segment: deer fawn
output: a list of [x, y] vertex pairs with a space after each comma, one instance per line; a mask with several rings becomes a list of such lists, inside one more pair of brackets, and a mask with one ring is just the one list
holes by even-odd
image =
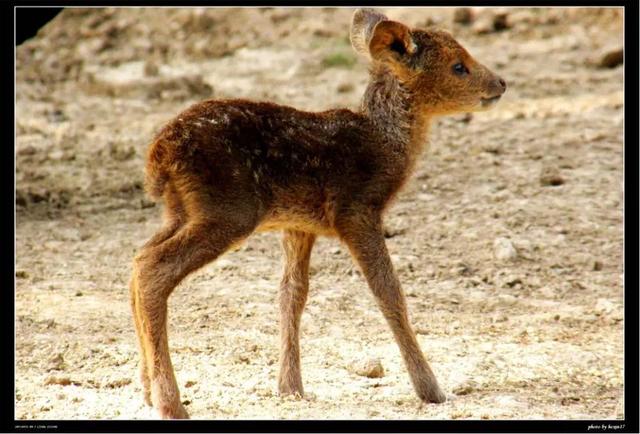
[[445, 31], [411, 29], [371, 9], [359, 9], [353, 14], [350, 36], [354, 50], [370, 59], [370, 79], [359, 112], [342, 109], [311, 113], [280, 105], [242, 100], [209, 100], [195, 104], [166, 125], [151, 144], [146, 165], [146, 190], [153, 198], [164, 200], [166, 225], [146, 243], [136, 257], [130, 287], [132, 309], [141, 353], [141, 376], [146, 403], [155, 407], [162, 418], [189, 418], [182, 404], [169, 354], [167, 331], [167, 301], [174, 288], [189, 274], [211, 262], [255, 231], [283, 229], [283, 244], [286, 263], [280, 287], [281, 348], [278, 387], [281, 394], [303, 394], [299, 349], [300, 318], [307, 298], [311, 250], [317, 235], [338, 236], [358, 263], [395, 338], [418, 396], [426, 402], [440, 403], [447, 400], [419, 346], [409, 321], [405, 298], [384, 242], [382, 213], [410, 175], [423, 148], [433, 116], [481, 110], [491, 107], [507, 89], [504, 81], [474, 59]]

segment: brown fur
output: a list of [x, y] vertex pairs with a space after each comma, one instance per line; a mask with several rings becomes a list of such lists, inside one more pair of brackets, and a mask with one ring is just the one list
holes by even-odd
[[[443, 402], [445, 398], [417, 342], [408, 317], [405, 299], [385, 245], [382, 227], [382, 214], [409, 176], [424, 147], [431, 119], [438, 115], [483, 109], [498, 98], [506, 88], [505, 82], [478, 63], [446, 32], [411, 29], [369, 9], [359, 10], [353, 16], [351, 39], [356, 50], [371, 59], [370, 80], [359, 113], [343, 109], [312, 113], [270, 103], [241, 100], [205, 101], [194, 105], [165, 126], [150, 146], [146, 168], [146, 189], [152, 197], [165, 201], [166, 224], [142, 249], [135, 259], [131, 287], [131, 304], [140, 345], [141, 363], [140, 373], [147, 403], [154, 406], [163, 418], [188, 418], [182, 405], [169, 354], [167, 336], [167, 299], [183, 277], [212, 261], [257, 230], [284, 230], [283, 244], [286, 263], [280, 289], [281, 348], [279, 386], [280, 393], [304, 394], [300, 370], [299, 337], [300, 318], [307, 298], [309, 259], [316, 235], [338, 236], [347, 246], [360, 267], [396, 339], [418, 397], [428, 402]], [[461, 61], [469, 73], [457, 74], [451, 68]]]

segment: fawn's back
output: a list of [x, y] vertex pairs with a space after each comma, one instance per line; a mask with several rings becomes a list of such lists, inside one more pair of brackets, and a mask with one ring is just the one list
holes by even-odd
[[366, 116], [344, 109], [310, 113], [275, 104], [242, 100], [210, 100], [196, 104], [171, 121], [157, 136], [150, 150], [147, 167], [149, 191], [155, 196], [167, 195], [170, 202], [196, 189], [212, 208], [227, 203], [254, 213], [263, 221], [260, 230], [284, 227], [326, 234], [332, 233], [335, 212], [357, 202], [376, 209], [383, 208], [388, 198], [404, 179], [403, 168], [406, 156], [391, 152], [384, 152], [389, 146]]

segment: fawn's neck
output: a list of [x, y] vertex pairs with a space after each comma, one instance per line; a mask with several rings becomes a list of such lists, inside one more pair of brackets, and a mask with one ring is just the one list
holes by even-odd
[[385, 66], [378, 65], [373, 67], [370, 81], [364, 95], [362, 103], [362, 110], [384, 137], [389, 144], [400, 152], [404, 153], [407, 158], [408, 170], [412, 168], [425, 146], [426, 138], [431, 120], [429, 115], [420, 111], [413, 101], [413, 96]]

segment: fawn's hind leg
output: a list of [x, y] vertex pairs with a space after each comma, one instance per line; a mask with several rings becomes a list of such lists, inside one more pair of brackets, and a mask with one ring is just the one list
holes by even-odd
[[[147, 405], [152, 406], [151, 398], [150, 381], [145, 346], [143, 340], [142, 318], [139, 311], [139, 294], [136, 273], [133, 273], [130, 283], [130, 302], [137, 336], [140, 357], [139, 366], [139, 374], [143, 388], [144, 400]], [[173, 236], [184, 224], [185, 214], [182, 204], [172, 186], [168, 186], [167, 196], [165, 196], [166, 208], [166, 224], [146, 242], [143, 248], [160, 244]]]
[[172, 291], [184, 277], [218, 257], [234, 243], [250, 234], [253, 228], [246, 225], [216, 221], [199, 221], [186, 223], [173, 236], [158, 244], [147, 244], [134, 261], [134, 271], [132, 279], [133, 291], [138, 295], [136, 305], [142, 337], [143, 355], [146, 359], [152, 402], [162, 418], [188, 418], [188, 414], [180, 402], [180, 396], [169, 354], [167, 331], [167, 300]]
[[377, 216], [367, 216], [364, 212], [354, 217], [343, 219], [338, 230], [340, 236], [348, 246], [352, 255], [359, 264], [380, 308], [392, 331], [399, 347], [414, 387], [419, 397], [424, 401], [438, 403], [446, 401], [446, 397], [441, 390], [433, 373], [420, 348], [409, 321], [405, 297], [398, 279], [393, 268], [385, 243], [381, 222]]
[[282, 243], [285, 257], [284, 271], [280, 288], [280, 332], [281, 336], [280, 365], [278, 387], [280, 394], [304, 394], [301, 376], [300, 363], [299, 336], [300, 320], [307, 299], [309, 282], [309, 262], [311, 252], [316, 236], [309, 233], [285, 229]]

